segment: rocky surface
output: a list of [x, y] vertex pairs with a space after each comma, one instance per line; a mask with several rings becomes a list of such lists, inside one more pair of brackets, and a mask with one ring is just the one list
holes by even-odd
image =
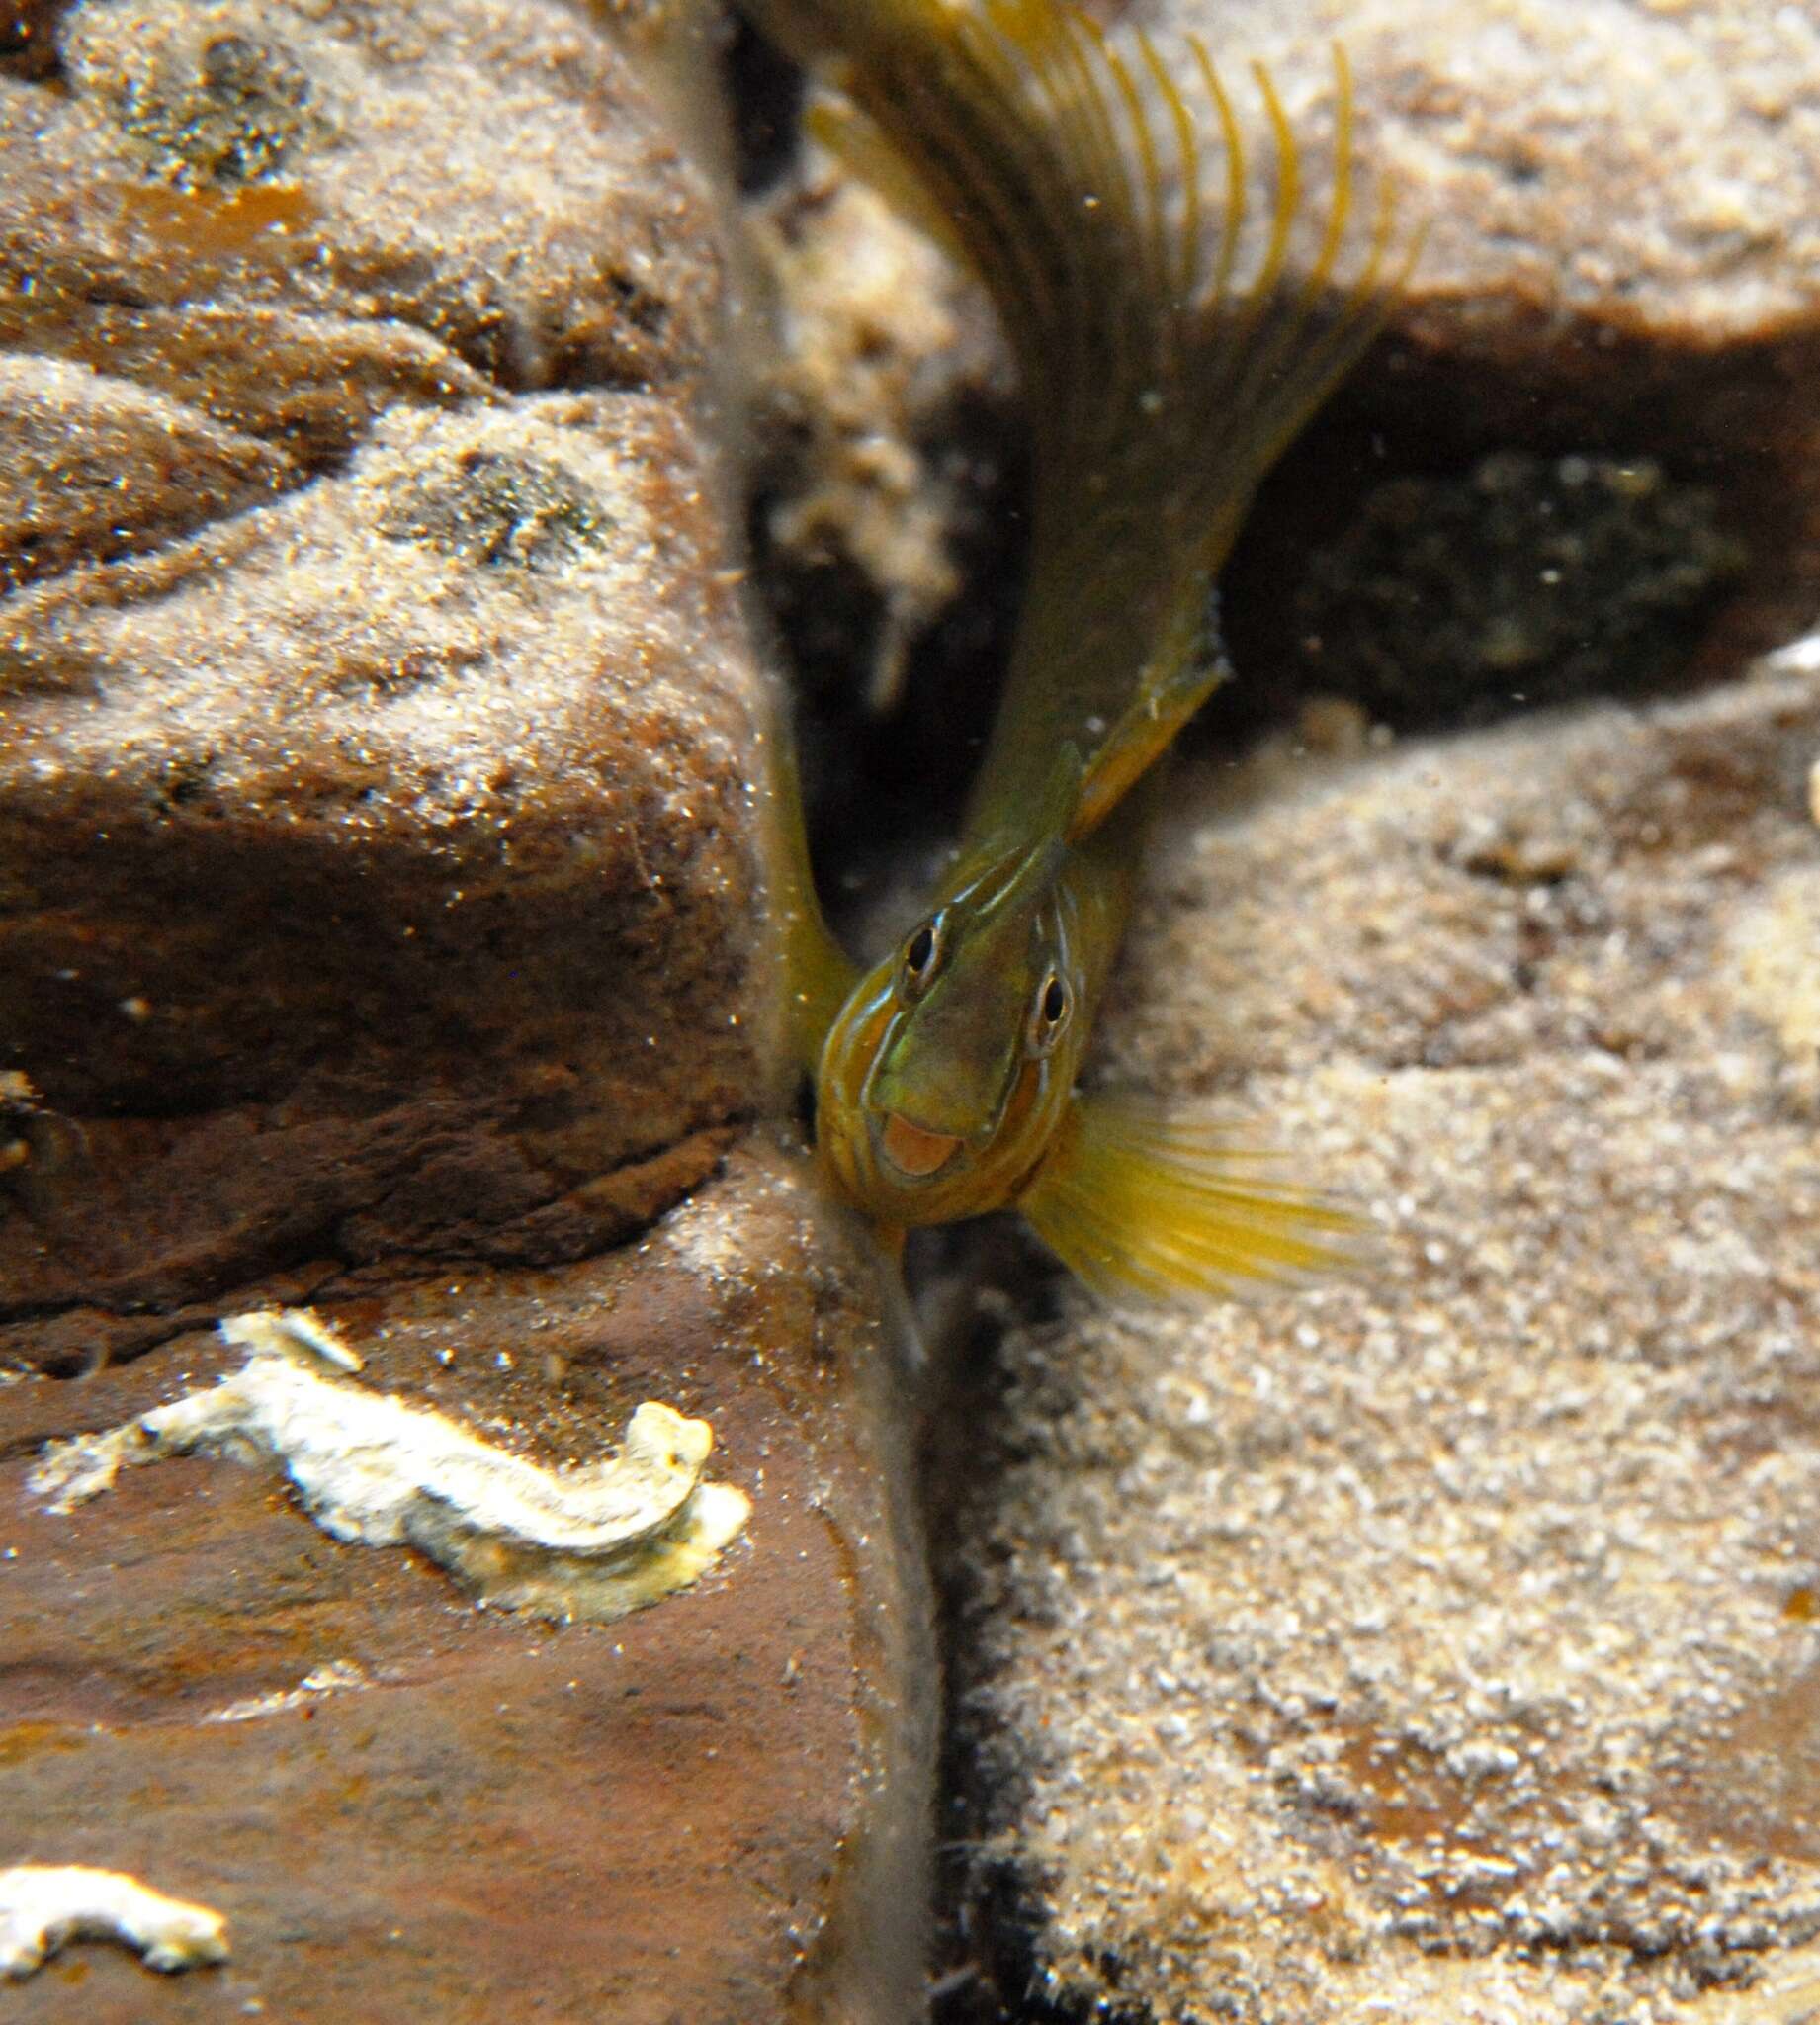
[[[94, 1863], [227, 1915], [232, 1965], [165, 1982], [111, 1948], [75, 1946], [5, 2000], [21, 2018], [193, 2016], [874, 2020], [907, 2014], [919, 1991], [930, 1667], [880, 1289], [848, 1233], [820, 1219], [792, 1166], [751, 1136], [777, 1089], [763, 892], [763, 690], [745, 622], [707, 396], [723, 280], [715, 202], [608, 26], [562, 4], [257, 5], [93, 0], [0, 17], [0, 1862]], [[751, 1497], [750, 1526], [702, 1585], [608, 1629], [483, 1613], [427, 1560], [329, 1541], [271, 1469], [198, 1457], [159, 1463], [64, 1518], [23, 1492], [44, 1440], [117, 1426], [224, 1370], [217, 1316], [308, 1300], [368, 1356], [368, 1379], [544, 1461], [598, 1459], [649, 1398], [713, 1426], [716, 1475]]]
[[[1249, 565], [1259, 589], [1304, 567], [1302, 548], [1345, 544], [1355, 516], [1372, 513], [1383, 461], [1457, 485], [1484, 455], [1517, 447], [1654, 468], [1660, 492], [1711, 486], [1721, 533], [1746, 551], [1750, 564], [1686, 610], [1682, 653], [1715, 674], [1812, 621], [1820, 596], [1813, 561], [1820, 500], [1811, 479], [1820, 384], [1820, 256], [1811, 194], [1820, 187], [1820, 23], [1771, 0], [1748, 4], [1421, 0], [1415, 5], [1162, 0], [1137, 12], [1166, 36], [1196, 29], [1232, 68], [1258, 59], [1277, 77], [1299, 131], [1320, 131], [1334, 38], [1343, 39], [1355, 81], [1363, 153], [1427, 221], [1421, 257], [1379, 363], [1335, 438], [1312, 441], [1283, 477], [1283, 525], [1263, 528]], [[1264, 620], [1257, 644], [1295, 653], [1304, 686], [1371, 695], [1370, 672]], [[1510, 607], [1526, 628], [1567, 620], [1574, 572], [1551, 579], [1547, 537], [1537, 540], [1529, 608]], [[1604, 689], [1638, 680], [1635, 655], [1586, 671]], [[1516, 679], [1498, 697], [1532, 695], [1539, 683]], [[1632, 540], [1650, 541], [1648, 510]]]
[[227, 1967], [156, 1983], [124, 1952], [79, 1946], [6, 1996], [9, 2018], [128, 2021], [228, 2017], [684, 2020], [899, 2017], [920, 1980], [920, 1825], [929, 1718], [916, 1552], [905, 1529], [903, 1456], [891, 1449], [893, 1356], [866, 1255], [823, 1216], [789, 1161], [753, 1151], [634, 1247], [558, 1270], [470, 1267], [377, 1297], [318, 1293], [318, 1307], [368, 1359], [367, 1378], [544, 1462], [593, 1459], [641, 1399], [659, 1398], [713, 1423], [716, 1475], [753, 1498], [747, 1532], [700, 1586], [613, 1626], [557, 1626], [475, 1608], [445, 1572], [408, 1551], [337, 1543], [302, 1513], [274, 1468], [196, 1457], [130, 1472], [113, 1492], [60, 1517], [25, 1487], [43, 1440], [103, 1429], [210, 1380], [240, 1361], [212, 1334], [184, 1334], [128, 1366], [80, 1383], [27, 1377], [0, 1388], [0, 1778], [12, 1857], [115, 1868], [226, 1915], [232, 1955]]
[[[667, 381], [698, 366], [717, 284], [703, 196], [615, 45], [550, 0], [501, 16], [477, 0], [439, 0], [411, 9], [101, 1], [42, 11], [55, 54], [22, 77], [0, 71], [0, 139], [10, 169], [0, 197], [0, 343], [140, 385], [283, 452], [299, 478], [344, 455], [377, 413], [393, 403], [458, 404], [508, 391]], [[125, 495], [158, 512], [161, 479], [152, 458], [123, 475]]]
[[568, 1256], [626, 1233], [707, 1173], [755, 1094], [756, 879], [750, 764], [756, 683], [736, 610], [715, 583], [722, 539], [688, 431], [653, 396], [538, 396], [512, 411], [389, 416], [344, 471], [153, 557], [44, 581], [7, 601], [12, 690], [0, 698], [0, 840], [9, 892], [0, 930], [0, 1032], [36, 1096], [11, 1189], [29, 1210], [0, 1226], [4, 1311], [176, 1304], [218, 1282], [325, 1257]]
[[[53, 78], [0, 81], [9, 173], [0, 194], [1, 434], [0, 548], [15, 587], [0, 610], [0, 1030], [19, 1122], [0, 1251], [0, 1313], [171, 1308], [220, 1283], [320, 1258], [568, 1257], [633, 1230], [708, 1172], [757, 1090], [753, 782], [757, 687], [692, 401], [719, 269], [704, 196], [606, 40], [561, 9], [342, 10], [79, 7], [60, 19]], [[103, 1315], [85, 1333], [97, 1353], [126, 1341]]]
[[1006, 1990], [1030, 1978], [1059, 2016], [1319, 2025], [1382, 2014], [1421, 2025], [1793, 2018], [1817, 1987], [1820, 1886], [1816, 1379], [1820, 1379], [1820, 842], [1808, 805], [1820, 677], [1802, 655], [1705, 701], [1634, 712], [1608, 706], [1450, 741], [1295, 761], [1286, 742], [1243, 775], [1196, 772], [1170, 820], [1105, 1032], [1101, 1072], [1250, 1117], [1307, 1171], [1353, 1190], [1380, 1227], [1379, 1259], [1358, 1280], [1182, 1316], [1117, 1316], [1066, 1291], [1057, 1320], [1015, 1329], [950, 1465], [975, 1492], [953, 1527], [952, 1574], [963, 1595], [962, 1743], [988, 1799], [957, 1832], [980, 1833]]
[[1563, 318], [1580, 326], [1582, 370], [1610, 384], [1624, 362], [1598, 358], [1629, 336], [1673, 352], [1810, 334], [1820, 302], [1820, 238], [1813, 223], [1820, 185], [1820, 25], [1802, 11], [1752, 0], [1741, 6], [1702, 0], [1566, 5], [1559, 0], [1419, 0], [1403, 7], [1338, 0], [1157, 1], [1124, 10], [1167, 34], [1197, 30], [1234, 56], [1264, 61], [1285, 87], [1290, 111], [1327, 90], [1332, 39], [1343, 38], [1375, 159], [1412, 192], [1431, 219], [1409, 328], [1434, 328], [1450, 348], [1466, 340], [1507, 374], [1562, 356]]

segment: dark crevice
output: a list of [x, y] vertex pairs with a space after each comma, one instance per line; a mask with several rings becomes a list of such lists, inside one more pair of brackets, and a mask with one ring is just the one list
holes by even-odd
[[881, 588], [852, 558], [833, 548], [823, 556], [781, 551], [771, 532], [775, 510], [802, 478], [786, 445], [756, 472], [749, 523], [755, 581], [781, 636], [797, 698], [796, 728], [815, 854], [827, 904], [836, 921], [861, 918], [873, 893], [938, 853], [958, 829], [967, 792], [991, 730], [1020, 596], [1027, 523], [1022, 509], [1028, 463], [1018, 418], [976, 390], [963, 389], [931, 422], [927, 441], [916, 446], [958, 479], [950, 553], [967, 589], [910, 643], [899, 702], [882, 714], [866, 698], [892, 616]]
[[62, 62], [56, 40], [57, 25], [71, 0], [0, 0], [0, 74], [41, 86], [62, 84], [63, 78]]
[[[1222, 577], [1220, 614], [1235, 672], [1184, 734], [1183, 749], [1237, 758], [1317, 698], [1342, 698], [1399, 733], [1472, 728], [1584, 697], [1669, 698], [1734, 679], [1750, 658], [1790, 637], [1820, 610], [1820, 570], [1802, 533], [1808, 480], [1788, 414], [1795, 370], [1771, 347], [1714, 360], [1601, 360], [1597, 385], [1540, 401], [1470, 362], [1424, 365], [1387, 338], [1263, 484]], [[758, 583], [771, 602], [798, 677], [813, 830], [834, 890], [950, 832], [990, 725], [1016, 615], [1026, 476], [1018, 415], [989, 391], [959, 392], [923, 453], [997, 475], [960, 514], [955, 553], [967, 588], [913, 645], [902, 703], [882, 719], [864, 701], [885, 608], [881, 589], [850, 559], [779, 554], [766, 525], [799, 477], [786, 454], [759, 472], [752, 537]]]
[[[456, 1266], [502, 1271], [557, 1268], [608, 1256], [638, 1241], [719, 1172], [730, 1142], [751, 1123], [747, 1114], [695, 1128], [671, 1143], [632, 1152], [582, 1180], [589, 1189], [651, 1165], [698, 1139], [709, 1158], [704, 1171], [655, 1204], [596, 1233], [594, 1241], [539, 1244], [526, 1227], [563, 1208], [573, 1192], [574, 1181], [489, 1237], [469, 1227], [447, 1245], [393, 1243], [381, 1260], [344, 1243], [350, 1223], [383, 1211], [388, 1195], [382, 1191], [356, 1205], [330, 1204], [316, 1217], [250, 1243], [245, 1256], [222, 1266], [235, 1277], [225, 1289], [170, 1304], [149, 1298], [110, 1304], [104, 1292], [79, 1302], [19, 1303], [0, 1310], [0, 1357], [41, 1374], [67, 1380], [135, 1361], [180, 1334], [211, 1327], [222, 1316], [249, 1306], [334, 1300], [344, 1294], [373, 1295], [437, 1279]], [[76, 1341], [34, 1355], [13, 1339], [77, 1317]]]
[[1239, 675], [1195, 727], [1196, 740], [1242, 737], [1279, 720], [1313, 696], [1345, 698], [1396, 731], [1461, 729], [1587, 697], [1674, 695], [1700, 681], [1699, 644], [1751, 575], [1753, 548], [1746, 505], [1691, 458], [1667, 463], [1644, 441], [1553, 451], [1498, 447], [1435, 463], [1413, 437], [1396, 438], [1343, 405], [1266, 484], [1225, 574], [1227, 638]]
[[167, 306], [124, 280], [109, 276], [99, 276], [87, 282], [79, 292], [79, 300], [87, 307], [99, 309], [121, 308], [136, 314], [148, 312]]
[[[1052, 1323], [1059, 1314], [1059, 1268], [1013, 1219], [1002, 1217], [927, 1235], [922, 1255], [908, 1260], [931, 1341], [934, 1373], [920, 1459], [936, 1593], [945, 1702], [936, 1824], [936, 1944], [931, 1970], [931, 2025], [1085, 2025], [1080, 2009], [1054, 2003], [1044, 1994], [1039, 1944], [1046, 1922], [1047, 1878], [998, 1839], [1019, 1820], [1027, 1798], [1031, 1740], [1012, 1733], [989, 1708], [990, 1662], [982, 1653], [977, 1630], [991, 1605], [983, 1594], [977, 1554], [980, 1529], [991, 1522], [992, 1484], [1015, 1461], [1000, 1346], [1008, 1330]], [[1141, 2017], [1094, 2008], [1095, 2025], [1148, 2025]]]
[[804, 93], [802, 70], [761, 38], [741, 14], [737, 17], [723, 56], [723, 68], [733, 112], [737, 188], [746, 196], [758, 195], [781, 180], [798, 153], [798, 124]]

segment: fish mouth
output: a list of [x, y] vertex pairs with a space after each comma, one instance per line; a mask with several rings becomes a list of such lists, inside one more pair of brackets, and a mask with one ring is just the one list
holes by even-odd
[[928, 1131], [910, 1122], [897, 1112], [888, 1111], [878, 1137], [879, 1148], [888, 1162], [903, 1175], [915, 1180], [928, 1179], [945, 1168], [964, 1143], [960, 1137]]

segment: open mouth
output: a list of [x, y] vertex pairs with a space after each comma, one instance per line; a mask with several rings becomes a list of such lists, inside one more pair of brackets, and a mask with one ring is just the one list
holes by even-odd
[[896, 1112], [887, 1112], [879, 1140], [883, 1153], [895, 1168], [910, 1178], [919, 1179], [934, 1175], [947, 1164], [963, 1143], [959, 1137], [930, 1132], [910, 1123]]

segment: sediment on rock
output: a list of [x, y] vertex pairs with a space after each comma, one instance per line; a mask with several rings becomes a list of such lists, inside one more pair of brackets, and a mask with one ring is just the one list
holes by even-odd
[[[755, 1062], [755, 668], [725, 575], [728, 552], [697, 396], [721, 267], [709, 202], [611, 43], [557, 7], [519, 11], [505, 37], [485, 9], [456, 4], [401, 15], [148, 3], [71, 8], [30, 27], [57, 62], [0, 78], [0, 435], [11, 442], [0, 521], [0, 1030], [7, 1136], [0, 1315], [165, 1310], [318, 1261], [419, 1271], [449, 1257], [569, 1258], [638, 1229], [711, 1171], [765, 1079]], [[129, 1349], [144, 1331], [101, 1325], [86, 1355]]]
[[[633, 1247], [561, 1268], [468, 1266], [386, 1295], [319, 1291], [319, 1315], [366, 1360], [362, 1382], [546, 1467], [592, 1460], [644, 1400], [659, 1396], [713, 1425], [713, 1474], [751, 1500], [745, 1532], [692, 1587], [607, 1627], [473, 1608], [443, 1568], [403, 1548], [332, 1541], [265, 1469], [199, 1455], [126, 1473], [115, 1489], [62, 1513], [31, 1484], [44, 1441], [101, 1434], [241, 1368], [245, 1351], [194, 1333], [79, 1386], [37, 1377], [0, 1387], [0, 1492], [10, 1552], [1, 1571], [0, 1735], [6, 1818], [32, 1821], [33, 1849], [145, 1878], [225, 1917], [234, 1953], [217, 1988], [173, 1993], [113, 1949], [82, 1948], [84, 2017], [121, 2025], [187, 2003], [250, 2005], [299, 2021], [429, 2012], [477, 2025], [534, 2008], [556, 2018], [889, 2019], [911, 2016], [920, 1990], [931, 1666], [903, 1443], [902, 1366], [865, 1243], [821, 1207], [797, 1161], [752, 1149]], [[68, 1992], [52, 1968], [8, 1993], [10, 2013], [35, 2025], [67, 2016]]]
[[1451, 742], [1317, 762], [1266, 750], [1248, 775], [1195, 774], [1170, 817], [1108, 1022], [1099, 1074], [1253, 1121], [1310, 1175], [1352, 1191], [1379, 1227], [1379, 1258], [1359, 1279], [1183, 1317], [1120, 1316], [1065, 1292], [1058, 1320], [1010, 1331], [984, 1439], [970, 1441], [948, 1574], [964, 1598], [959, 1704], [977, 1777], [979, 1876], [1004, 1865], [1014, 1890], [978, 1915], [1058, 2015], [1327, 2025], [1377, 2004], [1412, 2022], [1746, 2019], [1812, 1977], [1820, 1883], [1812, 1785], [1815, 1575], [1806, 1519], [1820, 1476], [1809, 1407], [1820, 1332], [1813, 928], [1820, 907], [1805, 776], [1820, 730], [1820, 679], [1767, 672], [1691, 705], [1570, 712]]
[[[139, 1877], [229, 1920], [232, 1961], [153, 1990], [158, 2007], [267, 2008], [295, 2020], [376, 2016], [758, 2019], [910, 2016], [920, 1993], [932, 1661], [902, 1450], [901, 1344], [863, 1242], [820, 1209], [795, 1161], [754, 1130], [781, 1086], [765, 895], [763, 695], [707, 381], [724, 284], [716, 201], [607, 25], [561, 5], [246, 6], [232, 0], [28, 8], [0, 46], [0, 1169], [1, 1818], [33, 1823], [34, 1857]], [[556, 1625], [488, 1609], [405, 1549], [326, 1538], [279, 1470], [176, 1454], [64, 1515], [30, 1493], [46, 1443], [114, 1431], [212, 1390], [227, 1371], [218, 1316], [304, 1302], [363, 1349], [373, 1390], [545, 1469], [599, 1461], [646, 1400], [713, 1429], [717, 1482], [750, 1503], [746, 1529], [624, 1624]], [[147, 1977], [126, 1953], [82, 1946], [8, 1997], [22, 2019], [60, 2016], [74, 1975], [97, 2025], [145, 2017]], [[497, 1605], [552, 1592], [496, 1583], [487, 1541], [475, 1585]], [[220, 1439], [296, 1460], [264, 1418]]]
[[8, 883], [0, 1011], [10, 1069], [29, 1084], [1, 1247], [6, 1307], [165, 1305], [309, 1258], [563, 1257], [623, 1236], [707, 1173], [752, 1100], [758, 1008], [749, 756], [754, 681], [737, 617], [715, 587], [718, 530], [703, 500], [701, 455], [675, 417], [646, 396], [551, 396], [509, 415], [399, 416], [339, 476], [154, 558], [18, 591], [9, 602], [15, 688], [5, 700], [0, 826]]

